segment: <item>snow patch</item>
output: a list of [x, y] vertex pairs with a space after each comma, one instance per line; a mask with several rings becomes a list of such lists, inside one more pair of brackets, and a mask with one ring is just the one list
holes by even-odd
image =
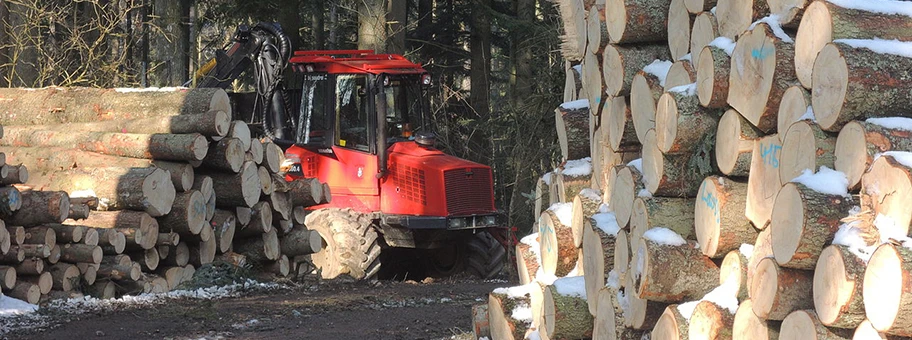
[[695, 300], [697, 301], [692, 301], [684, 303], [677, 305], [677, 308], [684, 318], [689, 321], [696, 307], [702, 300]]
[[647, 230], [643, 235], [644, 238], [651, 241], [661, 245], [680, 246], [686, 244], [686, 242], [680, 235], [673, 231], [669, 229], [661, 227], [658, 227]]
[[905, 246], [911, 243], [912, 239], [908, 237], [903, 227], [892, 218], [886, 215], [878, 214], [875, 218], [874, 225], [878, 230], [880, 234], [880, 240], [883, 244], [893, 240], [901, 242]]
[[731, 56], [735, 47], [735, 43], [732, 39], [725, 37], [718, 37], [710, 42], [709, 46], [713, 46], [723, 50], [727, 55]]
[[552, 184], [552, 180], [553, 172], [548, 172], [541, 177], [543, 181], [545, 184], [550, 186]]
[[583, 299], [587, 299], [586, 293], [584, 276], [573, 276], [571, 277], [566, 277], [555, 280], [553, 284], [557, 293], [562, 295], [579, 297]]
[[637, 158], [637, 159], [630, 161], [627, 165], [627, 166], [634, 167], [638, 172], [643, 173], [643, 162], [642, 158]]
[[88, 189], [84, 190], [77, 190], [72, 192], [67, 195], [70, 197], [77, 197], [84, 198], [97, 197], [96, 193], [91, 189]]
[[519, 304], [512, 310], [511, 317], [514, 319], [530, 323], [533, 321], [532, 311], [530, 306], [527, 304]]
[[845, 174], [841, 172], [833, 170], [825, 166], [821, 166], [818, 172], [816, 173], [809, 169], [805, 169], [799, 176], [791, 180], [791, 182], [802, 184], [815, 191], [826, 194], [849, 197], [848, 190], [848, 180]]
[[172, 92], [189, 90], [189, 88], [183, 87], [147, 87], [145, 88], [114, 88], [115, 92], [122, 93], [145, 92]]
[[615, 214], [611, 212], [603, 213], [593, 214], [592, 219], [596, 222], [595, 226], [604, 232], [609, 235], [616, 236], [620, 230]]
[[527, 285], [523, 285], [521, 286], [507, 287], [497, 288], [493, 290], [493, 293], [498, 294], [502, 294], [507, 296], [511, 298], [519, 298], [530, 294], [530, 287]]
[[630, 309], [630, 303], [627, 297], [624, 292], [625, 291], [619, 290], [617, 294], [618, 305], [624, 313], [627, 313]]
[[607, 205], [609, 204], [601, 203], [599, 206], [599, 213], [606, 213], [610, 212], [610, 207]]
[[681, 85], [670, 89], [666, 92], [673, 92], [688, 96], [692, 96], [696, 95], [696, 92], [697, 88], [696, 83], [689, 83], [691, 84]]
[[645, 188], [638, 191], [637, 196], [638, 197], [648, 198], [653, 197], [651, 192], [650, 192]]
[[738, 273], [731, 273], [724, 283], [706, 294], [702, 299], [714, 303], [720, 307], [727, 309], [733, 314], [735, 314], [739, 305], [737, 297], [740, 287], [740, 283], [734, 276], [741, 275]]
[[578, 109], [589, 108], [589, 103], [588, 99], [580, 99], [575, 101], [565, 102], [561, 104], [560, 103], [560, 108], [568, 110], [574, 110]]
[[574, 160], [567, 161], [564, 168], [561, 172], [562, 175], [566, 175], [572, 177], [589, 176], [592, 171], [591, 161], [591, 157], [587, 157], [582, 159]]
[[673, 63], [671, 61], [661, 60], [657, 59], [648, 65], [643, 68], [644, 72], [651, 74], [658, 78], [660, 86], [664, 87], [667, 75], [667, 74]]
[[0, 318], [10, 316], [28, 314], [34, 312], [38, 309], [38, 306], [30, 304], [27, 302], [4, 295], [0, 295]]
[[692, 54], [690, 53], [688, 53], [684, 55], [681, 57], [677, 59], [680, 61], [687, 61], [692, 63]]
[[814, 113], [812, 106], [808, 106], [805, 112], [798, 120], [800, 121], [804, 120], [808, 120], [813, 122], [817, 122], [816, 121]]
[[609, 287], [615, 289], [620, 289], [619, 274], [615, 269], [612, 269], [609, 273], [607, 278], [606, 287]]
[[601, 194], [598, 190], [590, 188], [585, 188], [580, 191], [579, 195], [593, 201], [601, 202]]
[[711, 8], [710, 11], [714, 16], [716, 14], [717, 6], [715, 6]]
[[902, 165], [906, 167], [912, 168], [912, 152], [894, 151], [888, 151], [881, 154], [883, 156], [889, 156]]
[[754, 248], [754, 245], [748, 244], [742, 244], [739, 248], [739, 252], [743, 255], [749, 260], [752, 256]]
[[865, 122], [881, 126], [885, 128], [892, 129], [897, 129], [907, 131], [912, 131], [912, 119], [903, 117], [887, 117], [885, 118], [868, 118]]
[[765, 23], [769, 26], [772, 33], [779, 39], [783, 42], [788, 43], [794, 43], [793, 39], [785, 33], [780, 24], [780, 16], [777, 14], [772, 14], [768, 16], [760, 19], [749, 26], [748, 30], [752, 30], [760, 23]]
[[555, 203], [550, 206], [548, 210], [553, 212], [558, 218], [559, 222], [565, 226], [570, 226], [572, 219], [572, 203]]
[[901, 1], [879, 0], [828, 0], [828, 2], [840, 7], [860, 10], [891, 15], [903, 15], [912, 17], [912, 3]]
[[848, 247], [849, 251], [867, 263], [877, 246], [876, 244], [869, 247], [861, 235], [861, 230], [854, 226], [855, 222], [854, 222], [841, 225], [835, 235], [832, 244], [842, 245]]
[[905, 42], [897, 40], [887, 40], [875, 38], [876, 39], [836, 39], [833, 42], [846, 44], [854, 48], [865, 48], [873, 51], [877, 53], [897, 55], [908, 58], [912, 58], [912, 42]]
[[580, 64], [578, 64], [571, 67], [578, 72], [580, 74], [582, 74], [582, 65]]

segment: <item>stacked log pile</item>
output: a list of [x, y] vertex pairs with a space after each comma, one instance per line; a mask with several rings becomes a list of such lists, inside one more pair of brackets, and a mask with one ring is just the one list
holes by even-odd
[[[908, 292], [912, 254], [912, 209], [912, 118], [908, 105], [912, 88], [912, 5], [898, 1], [664, 0], [611, 0], [582, 3], [582, 9], [563, 19], [584, 17], [587, 23], [574, 29], [605, 30], [607, 34], [565, 35], [564, 39], [588, 37], [577, 54], [568, 54], [566, 101], [585, 99], [589, 104], [590, 188], [555, 194], [554, 180], [565, 168], [549, 173], [538, 198], [538, 233], [525, 237], [516, 250], [521, 282], [530, 293], [526, 298], [534, 316], [520, 326], [512, 319], [513, 338], [531, 337], [573, 339], [633, 339], [649, 333], [653, 339], [898, 338], [912, 336], [912, 296]], [[584, 276], [584, 298], [592, 323], [586, 330], [578, 315], [583, 308], [557, 307], [556, 286]], [[498, 316], [511, 314], [503, 310], [489, 314], [490, 324], [503, 324]], [[577, 133], [558, 123], [558, 134]], [[564, 153], [568, 165], [575, 154]], [[600, 219], [611, 216], [611, 227]], [[562, 0], [560, 8], [575, 8]]]
[[194, 271], [218, 258], [234, 264], [249, 266], [274, 277], [287, 276], [323, 245], [319, 234], [304, 227], [305, 207], [327, 202], [331, 196], [316, 179], [300, 179], [287, 182], [281, 167], [285, 157], [281, 149], [270, 141], [253, 138], [245, 122], [232, 120], [227, 94], [219, 89], [112, 90], [76, 88], [0, 89], [0, 120], [7, 134], [0, 140], [0, 151], [7, 164], [0, 168], [4, 204], [0, 208], [6, 227], [0, 233], [5, 293], [32, 303], [48, 298], [88, 295], [106, 298], [128, 294], [170, 291], [193, 276]]

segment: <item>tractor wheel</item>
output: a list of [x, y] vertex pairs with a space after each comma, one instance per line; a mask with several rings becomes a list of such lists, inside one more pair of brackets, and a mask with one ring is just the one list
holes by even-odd
[[335, 278], [340, 275], [346, 274], [356, 279], [369, 279], [374, 277], [380, 269], [380, 248], [377, 231], [373, 227], [372, 221], [365, 215], [356, 212], [350, 209], [321, 209], [311, 213], [305, 218], [305, 225], [310, 229], [315, 230], [321, 234], [324, 242], [324, 249], [312, 255], [312, 260], [314, 264], [320, 271], [322, 278], [327, 279]]
[[492, 279], [500, 275], [504, 269], [506, 254], [505, 248], [491, 235], [487, 232], [479, 232], [472, 237], [467, 243], [467, 247], [468, 257], [466, 262], [468, 272], [481, 279]]

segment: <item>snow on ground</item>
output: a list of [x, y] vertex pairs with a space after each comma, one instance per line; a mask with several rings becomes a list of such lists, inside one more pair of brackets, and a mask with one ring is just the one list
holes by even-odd
[[7, 296], [3, 295], [0, 295], [0, 317], [5, 317], [32, 313], [38, 309], [38, 306], [30, 304], [24, 301]]
[[673, 231], [669, 229], [661, 227], [658, 227], [647, 230], [642, 236], [646, 239], [662, 245], [680, 246], [686, 244], [686, 242], [680, 235]]
[[748, 30], [752, 30], [760, 23], [765, 23], [769, 26], [772, 33], [779, 39], [783, 42], [788, 43], [794, 43], [794, 40], [785, 33], [780, 24], [780, 16], [776, 14], [772, 14], [768, 16], [760, 19], [753, 23], [749, 26]]
[[605, 213], [598, 213], [593, 215], [592, 218], [595, 220], [596, 224], [595, 226], [607, 234], [617, 236], [620, 229], [618, 224], [614, 213], [609, 212]]
[[735, 43], [732, 39], [725, 37], [718, 37], [710, 42], [709, 46], [713, 46], [722, 49], [727, 55], [731, 56], [735, 47]]
[[671, 61], [659, 60], [658, 59], [643, 68], [644, 72], [651, 74], [657, 77], [659, 81], [660, 86], [664, 87], [665, 85], [666, 77], [669, 70], [673, 63]]
[[574, 276], [570, 277], [566, 277], [555, 280], [553, 284], [558, 294], [570, 296], [576, 296], [585, 299], [587, 298], [586, 293], [584, 276]]
[[752, 255], [754, 249], [754, 245], [748, 244], [742, 244], [739, 248], [739, 252], [747, 258], [749, 259], [753, 256]]
[[580, 159], [567, 161], [561, 173], [563, 175], [571, 176], [572, 177], [588, 176], [592, 173], [591, 157], [587, 157]]
[[903, 57], [912, 58], [912, 42], [905, 42], [897, 40], [887, 40], [874, 38], [876, 39], [836, 39], [834, 42], [846, 44], [854, 48], [864, 48], [869, 49], [877, 53], [897, 55]]
[[589, 107], [589, 103], [588, 99], [581, 99], [573, 101], [561, 103], [560, 107], [567, 110], [573, 110], [577, 109], [588, 108]]
[[827, 1], [840, 7], [867, 11], [884, 14], [890, 14], [912, 16], [912, 3], [903, 1], [881, 0], [829, 0]]
[[547, 209], [551, 211], [557, 216], [560, 223], [566, 226], [570, 226], [572, 218], [572, 203], [569, 202], [565, 203], [554, 203]]
[[682, 85], [669, 89], [668, 92], [673, 92], [688, 96], [692, 96], [696, 95], [696, 83], [689, 83], [691, 84]]
[[821, 166], [818, 172], [816, 173], [809, 169], [805, 169], [799, 176], [791, 180], [791, 182], [802, 184], [815, 191], [826, 194], [849, 197], [848, 190], [848, 180], [845, 174], [841, 172], [833, 170], [825, 166]]
[[865, 122], [872, 124], [878, 125], [890, 129], [898, 129], [906, 131], [912, 131], [912, 118], [898, 117], [886, 117], [884, 118], [868, 118]]

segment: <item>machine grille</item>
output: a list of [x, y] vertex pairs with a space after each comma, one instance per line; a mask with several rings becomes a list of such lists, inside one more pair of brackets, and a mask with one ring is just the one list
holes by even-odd
[[445, 171], [444, 175], [445, 179], [447, 206], [449, 215], [464, 215], [482, 213], [488, 213], [496, 210], [493, 204], [492, 189], [492, 179], [490, 170], [486, 168], [466, 168]]
[[312, 178], [316, 176], [316, 166], [315, 162], [314, 157], [306, 157], [302, 165], [302, 171], [304, 176], [310, 178]]
[[425, 171], [407, 166], [398, 165], [392, 172], [393, 182], [397, 189], [401, 197], [407, 200], [427, 206], [426, 186]]

